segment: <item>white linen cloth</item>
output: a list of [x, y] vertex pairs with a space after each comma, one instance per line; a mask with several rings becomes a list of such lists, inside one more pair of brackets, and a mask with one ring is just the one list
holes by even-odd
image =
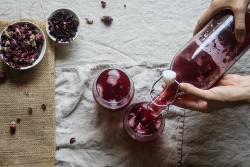
[[[208, 114], [191, 111], [172, 106], [166, 114], [166, 124], [164, 132], [159, 139], [149, 144], [138, 144], [130, 140], [123, 131], [122, 122], [123, 111], [115, 113], [106, 112], [98, 107], [93, 98], [91, 90], [94, 78], [98, 73], [107, 68], [114, 67], [122, 69], [130, 75], [135, 85], [135, 96], [132, 102], [149, 101], [149, 94], [152, 85], [159, 77], [162, 70], [169, 67], [172, 59], [177, 52], [191, 39], [193, 30], [198, 20], [210, 4], [210, 0], [194, 0], [190, 1], [186, 0], [171, 1], [147, 0], [134, 1], [130, 0], [116, 1], [107, 1], [106, 9], [101, 7], [101, 1], [93, 0], [58, 0], [54, 1], [45, 0], [39, 1], [44, 9], [46, 17], [57, 8], [68, 8], [76, 12], [81, 20], [81, 28], [79, 37], [72, 43], [68, 45], [56, 45], [56, 120], [57, 124], [56, 133], [56, 142], [57, 148], [55, 166], [115, 166], [133, 167], [190, 166], [194, 167], [209, 166], [249, 166], [250, 162], [250, 122], [249, 105], [235, 107]], [[37, 2], [29, 9], [34, 1], [26, 0], [15, 1], [1, 0], [0, 12], [15, 6], [22, 11], [23, 18], [28, 18], [30, 12], [33, 19], [43, 20], [43, 12]], [[250, 52], [248, 51], [231, 69], [228, 73], [236, 73], [244, 75], [250, 75], [249, 60]], [[18, 11], [12, 9], [2, 15], [0, 19], [18, 19]], [[99, 19], [105, 15], [110, 15], [114, 20], [110, 27], [103, 24]], [[85, 17], [95, 21], [92, 25], [85, 23]], [[70, 137], [75, 137], [77, 141], [73, 144], [69, 143]], [[157, 91], [162, 90], [158, 84]]]

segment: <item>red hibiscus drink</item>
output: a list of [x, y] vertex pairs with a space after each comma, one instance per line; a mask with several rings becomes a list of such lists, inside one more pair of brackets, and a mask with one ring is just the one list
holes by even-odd
[[112, 111], [116, 111], [124, 109], [130, 103], [133, 98], [134, 94], [134, 86], [133, 82], [128, 76], [126, 73], [118, 69], [108, 69], [104, 71], [95, 79], [92, 89], [93, 96], [95, 100], [98, 105], [106, 110]]
[[131, 105], [127, 110], [124, 115], [123, 122], [123, 126], [126, 133], [134, 140], [141, 143], [147, 143], [152, 141], [156, 139], [161, 135], [163, 131], [165, 126], [165, 122], [163, 114], [156, 116], [149, 110], [148, 109], [148, 102], [139, 102], [141, 103], [136, 103]]

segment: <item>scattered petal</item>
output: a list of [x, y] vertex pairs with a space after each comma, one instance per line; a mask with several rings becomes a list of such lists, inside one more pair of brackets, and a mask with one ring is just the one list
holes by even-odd
[[104, 16], [100, 19], [106, 24], [111, 24], [113, 22], [113, 18], [112, 18], [109, 16]]
[[75, 138], [71, 138], [70, 140], [70, 144], [72, 144], [76, 142], [76, 139]]
[[17, 119], [17, 123], [20, 123], [21, 119], [20, 117], [18, 118]]
[[16, 123], [13, 121], [12, 123], [11, 121], [10, 130], [12, 134], [15, 133], [16, 129]]
[[87, 18], [86, 17], [86, 21], [88, 24], [92, 24], [93, 22], [93, 20], [91, 20]]
[[6, 73], [5, 72], [0, 70], [0, 79], [2, 79], [6, 78]]
[[101, 1], [101, 4], [104, 9], [106, 6], [106, 2], [105, 1]]
[[44, 104], [42, 104], [41, 107], [44, 111], [46, 109], [46, 105]]

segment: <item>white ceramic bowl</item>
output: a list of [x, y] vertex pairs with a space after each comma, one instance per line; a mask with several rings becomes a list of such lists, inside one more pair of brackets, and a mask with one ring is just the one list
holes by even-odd
[[80, 32], [80, 20], [76, 13], [75, 13], [72, 11], [68, 9], [62, 8], [63, 9], [58, 9], [51, 13], [47, 19], [46, 22], [46, 30], [48, 35], [52, 40], [56, 42], [56, 38], [50, 34], [49, 26], [48, 22], [48, 18], [52, 17], [52, 16], [61, 11], [64, 11], [70, 14], [75, 18], [77, 19], [79, 23], [77, 29], [76, 35], [73, 37], [71, 41], [63, 42], [59, 41], [56, 43], [62, 44], [66, 44], [70, 43], [76, 39]]
[[[0, 54], [2, 59], [6, 64], [12, 68], [20, 70], [24, 70], [29, 69], [33, 67], [39, 63], [41, 61], [45, 54], [46, 48], [46, 40], [45, 36], [43, 32], [39, 26], [29, 21], [20, 21], [16, 22], [7, 26], [7, 28], [6, 26], [2, 32], [1, 31], [0, 41], [2, 41], [2, 38], [1, 40], [3, 32], [8, 29], [9, 26], [18, 24], [29, 23], [33, 26], [40, 32], [42, 33], [44, 41], [43, 42], [42, 50], [41, 51], [39, 56], [33, 63], [33, 64], [28, 66], [19, 68], [15, 68], [10, 66], [9, 63], [4, 60], [4, 55], [2, 54]], [[0, 44], [0, 51], [2, 47]]]

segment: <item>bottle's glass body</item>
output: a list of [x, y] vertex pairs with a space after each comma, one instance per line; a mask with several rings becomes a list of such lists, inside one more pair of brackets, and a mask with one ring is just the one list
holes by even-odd
[[[209, 22], [204, 26], [202, 30], [195, 35], [176, 55], [173, 60], [171, 64], [171, 68], [177, 75], [176, 79], [179, 83], [184, 82], [192, 84], [197, 87], [203, 89], [207, 89], [214, 85], [217, 80], [249, 49], [250, 45], [250, 9], [246, 13], [246, 33], [244, 42], [242, 43], [237, 42], [234, 32], [234, 19], [233, 14], [229, 11], [224, 11], [217, 15]], [[155, 115], [159, 115], [166, 107], [162, 107], [158, 105], [164, 105], [173, 100], [175, 96], [178, 89], [178, 85], [175, 81], [173, 83], [165, 87], [161, 93], [155, 97], [148, 107]], [[179, 91], [177, 97], [184, 93]]]

